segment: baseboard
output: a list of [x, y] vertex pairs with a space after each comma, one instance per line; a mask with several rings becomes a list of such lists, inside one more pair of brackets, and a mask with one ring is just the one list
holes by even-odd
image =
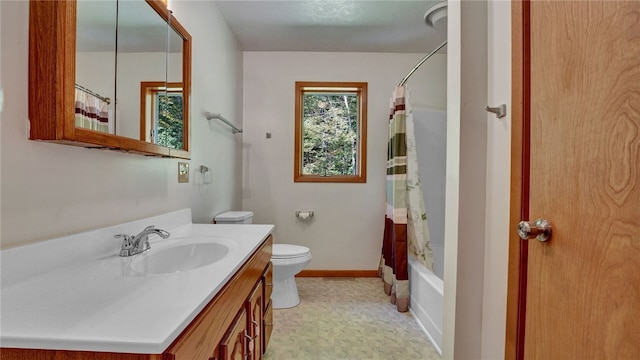
[[378, 270], [303, 270], [295, 277], [378, 277]]

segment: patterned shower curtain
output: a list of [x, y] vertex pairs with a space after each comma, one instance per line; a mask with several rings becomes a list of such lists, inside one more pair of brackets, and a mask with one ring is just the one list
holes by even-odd
[[413, 118], [409, 103], [409, 92], [405, 86], [399, 86], [395, 90], [391, 100], [389, 124], [387, 172], [386, 189], [386, 208], [382, 255], [379, 269], [383, 279], [385, 293], [391, 296], [391, 302], [396, 305], [398, 311], [404, 312], [409, 309], [408, 252], [432, 272], [433, 270], [433, 256], [429, 236], [426, 214], [424, 208], [420, 178], [417, 162]]
[[110, 119], [108, 103], [91, 94], [76, 88], [75, 91], [75, 126], [78, 127], [103, 132], [110, 132], [111, 123]]

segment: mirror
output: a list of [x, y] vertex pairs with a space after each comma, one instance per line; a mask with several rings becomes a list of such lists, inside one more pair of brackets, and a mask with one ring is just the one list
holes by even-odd
[[90, 1], [82, 0], [77, 2], [75, 88], [74, 94], [75, 126], [87, 129], [115, 134], [113, 104], [115, 98], [116, 57], [117, 15], [118, 11], [117, 2], [113, 1]]
[[104, 148], [144, 154], [189, 159], [189, 108], [191, 65], [191, 37], [160, 0], [91, 0], [43, 1], [31, 0], [29, 4], [29, 101], [30, 139], [94, 148]]
[[182, 77], [183, 41], [181, 35], [171, 26], [169, 27], [166, 60], [166, 82], [160, 81], [140, 81], [140, 139], [171, 148], [183, 149], [184, 119], [188, 113], [188, 108], [184, 106], [185, 101], [184, 96]]
[[177, 23], [169, 11], [167, 20], [146, 0], [106, 1], [78, 0], [77, 7], [76, 79], [76, 127], [100, 131], [176, 149], [185, 149], [184, 123], [188, 113], [183, 94], [183, 44], [185, 40], [173, 25]]
[[140, 84], [145, 81], [166, 82], [167, 67], [168, 31], [168, 23], [156, 13], [154, 9], [149, 6], [143, 1], [126, 1], [119, 1], [117, 66], [116, 83], [116, 127], [118, 135], [136, 139], [145, 139], [140, 133]]
[[155, 126], [152, 130], [156, 137], [154, 143], [173, 148], [182, 148], [185, 128], [183, 119], [188, 115], [188, 109], [185, 105], [185, 100], [188, 104], [188, 99], [185, 99], [183, 88], [184, 86], [181, 69], [183, 68], [183, 39], [173, 26], [172, 18], [170, 16], [169, 23], [169, 37], [167, 67], [167, 84], [163, 112], [159, 112], [161, 115], [154, 122]]

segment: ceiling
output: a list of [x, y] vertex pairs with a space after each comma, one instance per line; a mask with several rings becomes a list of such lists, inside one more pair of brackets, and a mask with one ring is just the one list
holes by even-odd
[[235, 34], [244, 51], [298, 51], [428, 53], [446, 39], [446, 32], [435, 30], [425, 25], [424, 16], [426, 10], [443, 1], [377, 0], [289, 0], [283, 1], [261, 0], [215, 0], [216, 4], [231, 29]]

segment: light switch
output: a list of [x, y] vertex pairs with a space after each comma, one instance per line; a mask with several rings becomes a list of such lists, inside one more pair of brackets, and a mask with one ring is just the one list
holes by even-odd
[[184, 162], [178, 162], [178, 182], [181, 183], [188, 183], [189, 181], [189, 164]]

